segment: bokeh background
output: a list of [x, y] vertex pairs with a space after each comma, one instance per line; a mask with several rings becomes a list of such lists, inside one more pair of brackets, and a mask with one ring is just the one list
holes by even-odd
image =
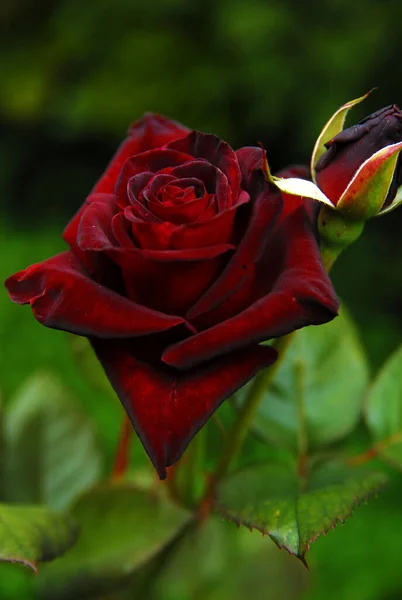
[[[390, 103], [402, 103], [402, 83], [400, 71], [402, 4], [399, 0], [210, 0], [1, 0], [0, 9], [0, 159], [2, 179], [2, 234], [1, 272], [5, 276], [64, 248], [60, 235], [63, 226], [81, 204], [123, 137], [129, 124], [147, 111], [157, 111], [196, 129], [217, 134], [236, 147], [263, 142], [274, 170], [291, 163], [308, 163], [314, 141], [325, 122], [340, 105], [374, 87], [379, 89], [349, 115], [350, 123]], [[318, 540], [311, 552], [311, 573], [305, 574], [292, 558], [276, 551], [267, 539], [264, 547], [239, 533], [239, 554], [219, 566], [209, 598], [273, 598], [391, 600], [402, 598], [402, 486], [397, 476], [388, 491], [368, 507], [363, 507], [345, 526]], [[402, 338], [402, 209], [368, 224], [363, 237], [340, 259], [333, 272], [334, 285], [357, 322], [375, 372]], [[24, 379], [40, 368], [51, 369], [70, 387], [94, 418], [107, 455], [111, 457], [121, 408], [83, 381], [65, 334], [40, 328], [28, 310], [12, 305], [4, 292], [0, 296], [1, 372], [0, 384], [6, 403]], [[0, 599], [31, 597], [25, 574], [9, 567], [0, 573]], [[240, 569], [243, 545], [254, 568], [244, 573]], [[178, 592], [165, 598], [188, 600]]]

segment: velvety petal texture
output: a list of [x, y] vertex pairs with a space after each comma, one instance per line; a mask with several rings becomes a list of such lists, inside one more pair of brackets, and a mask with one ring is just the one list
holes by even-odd
[[99, 340], [92, 340], [93, 347], [111, 383], [119, 397], [160, 477], [165, 478], [166, 468], [178, 460], [190, 441], [209, 417], [223, 401], [251, 379], [259, 370], [272, 364], [276, 358], [276, 352], [269, 346], [255, 346], [236, 353], [229, 353], [223, 358], [203, 368], [182, 373], [174, 370], [148, 364], [136, 358], [134, 354], [140, 354], [140, 350], [136, 348], [131, 349], [129, 344], [123, 344], [119, 341], [114, 342]]
[[[31, 305], [35, 317], [44, 325], [88, 337], [95, 352], [133, 424], [161, 478], [166, 476], [166, 467], [178, 460], [189, 442], [219, 405], [263, 368], [269, 367], [277, 358], [273, 348], [258, 343], [308, 325], [324, 323], [337, 315], [338, 300], [321, 262], [315, 235], [312, 205], [284, 195], [265, 178], [265, 153], [259, 148], [242, 148], [236, 152], [216, 136], [192, 131], [164, 117], [149, 114], [135, 124], [90, 195], [65, 229], [64, 237], [71, 249], [11, 276], [5, 283], [13, 302]], [[280, 175], [308, 176], [296, 166]]]
[[93, 336], [109, 338], [138, 336], [163, 331], [185, 322], [182, 318], [157, 312], [138, 304], [105, 287], [98, 284], [90, 278], [72, 252], [65, 252], [39, 264], [33, 265], [9, 278], [6, 283], [11, 299], [18, 304], [30, 303], [34, 314], [38, 321], [48, 327], [67, 331], [84, 336]]

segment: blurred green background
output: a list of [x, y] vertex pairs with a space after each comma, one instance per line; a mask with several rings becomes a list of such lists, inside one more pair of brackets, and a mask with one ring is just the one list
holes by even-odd
[[[350, 114], [350, 124], [388, 103], [402, 103], [402, 83], [400, 75], [402, 4], [399, 0], [264, 0], [93, 0], [2, 0], [0, 7], [0, 149], [2, 181], [2, 210], [4, 222], [1, 268], [4, 277], [65, 248], [59, 233], [83, 201], [124, 135], [129, 124], [147, 111], [157, 111], [196, 129], [218, 134], [235, 148], [263, 141], [273, 170], [295, 162], [308, 162], [319, 129], [340, 105], [376, 86], [378, 90]], [[316, 542], [311, 554], [312, 573], [302, 573], [295, 560], [273, 549], [267, 539], [264, 546], [248, 542], [248, 559], [254, 570], [241, 574], [242, 550], [219, 570], [211, 599], [235, 597], [235, 590], [261, 598], [392, 600], [402, 598], [402, 514], [399, 479], [380, 499], [361, 509], [348, 524]], [[356, 320], [375, 371], [402, 339], [401, 297], [402, 209], [368, 224], [363, 237], [340, 260], [333, 272], [334, 285]], [[19, 384], [39, 367], [54, 370], [77, 395], [95, 421], [110, 462], [121, 410], [102, 390], [96, 393], [81, 377], [64, 334], [39, 327], [28, 310], [12, 305], [3, 291], [0, 298], [1, 388], [6, 402], [18, 388]], [[0, 573], [0, 599], [24, 597], [26, 576], [8, 567]], [[168, 599], [188, 599], [178, 592]], [[246, 545], [244, 533], [238, 546]]]

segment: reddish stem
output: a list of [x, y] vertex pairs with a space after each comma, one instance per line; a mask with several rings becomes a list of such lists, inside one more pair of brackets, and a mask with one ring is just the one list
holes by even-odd
[[133, 428], [131, 422], [126, 414], [124, 415], [114, 463], [112, 471], [112, 479], [119, 479], [123, 477], [127, 470], [129, 462], [129, 457], [130, 443], [132, 438]]
[[402, 432], [397, 432], [392, 434], [387, 438], [378, 442], [368, 449], [361, 453], [352, 457], [347, 458], [346, 461], [349, 466], [356, 467], [366, 463], [375, 458], [390, 446], [394, 444], [402, 444]]

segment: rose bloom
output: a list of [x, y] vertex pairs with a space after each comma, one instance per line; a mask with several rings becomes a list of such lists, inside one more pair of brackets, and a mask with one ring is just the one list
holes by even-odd
[[13, 275], [5, 282], [13, 302], [30, 305], [39, 323], [87, 337], [162, 479], [166, 474], [166, 467], [177, 461], [192, 438], [218, 406], [259, 371], [275, 362], [276, 350], [260, 343], [307, 325], [325, 323], [337, 314], [338, 300], [321, 262], [313, 227], [303, 203], [293, 200], [284, 208], [282, 195], [264, 176], [264, 151], [257, 147], [245, 147], [235, 152], [220, 138], [190, 130], [177, 123], [157, 115], [148, 114], [135, 123], [107, 169], [79, 211], [66, 228], [63, 236], [71, 249]]
[[[360, 166], [376, 152], [385, 147], [402, 141], [402, 111], [395, 105], [391, 105], [373, 113], [358, 123], [342, 131], [325, 144], [327, 150], [320, 158], [315, 168], [316, 172], [316, 180], [319, 187], [333, 203], [336, 206], [340, 198]], [[383, 207], [386, 208], [393, 200], [399, 187], [402, 183], [402, 164], [399, 158]]]

